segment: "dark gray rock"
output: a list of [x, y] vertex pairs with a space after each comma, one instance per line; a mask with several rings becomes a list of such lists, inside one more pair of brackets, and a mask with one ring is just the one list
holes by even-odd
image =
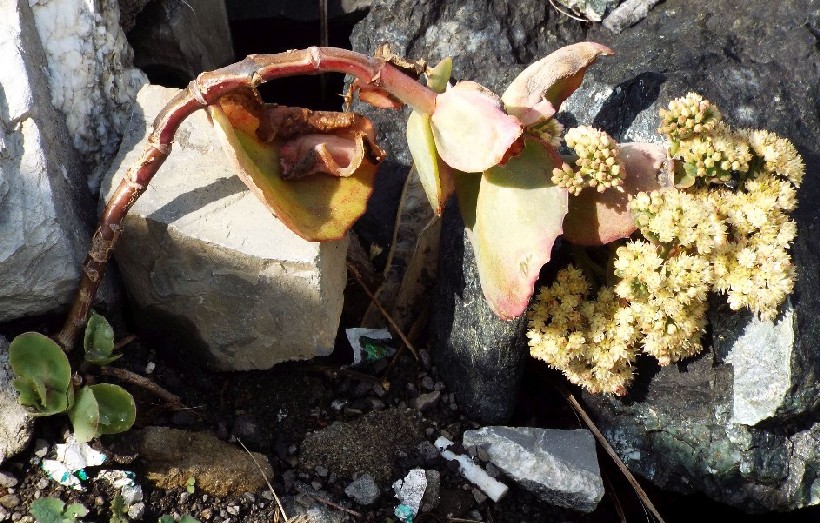
[[[304, 21], [319, 20], [319, 2], [306, 2], [302, 0], [280, 0], [273, 2], [266, 0], [227, 0], [228, 13], [231, 20], [245, 20], [280, 17], [296, 20]], [[327, 0], [328, 17], [333, 18], [348, 15], [365, 10], [370, 6], [373, 0]]]
[[597, 458], [594, 437], [588, 430], [555, 430], [527, 427], [516, 428], [512, 427], [495, 426], [465, 431], [462, 443], [468, 447], [475, 446], [486, 450], [492, 463], [515, 481], [547, 503], [585, 512], [592, 512], [605, 494]]
[[433, 355], [439, 371], [449, 390], [455, 393], [457, 403], [467, 415], [484, 423], [504, 423], [511, 417], [516, 403], [520, 381], [528, 354], [528, 350], [524, 336], [526, 322], [521, 318], [508, 322], [497, 318], [485, 300], [481, 289], [473, 251], [464, 229], [456, 202], [452, 200], [448, 205], [443, 216], [437, 281], [432, 300], [433, 306], [430, 324], [434, 350]]
[[[351, 41], [354, 50], [370, 54], [382, 42], [388, 42], [396, 54], [435, 63], [448, 56], [454, 57], [453, 79], [470, 79], [500, 93], [527, 63], [583, 35], [580, 26], [555, 17], [555, 12], [544, 2], [517, 2], [514, 7], [502, 0], [485, 1], [475, 0], [424, 2], [394, 0], [373, 2], [369, 15], [354, 29]], [[438, 280], [431, 321], [435, 361], [450, 391], [455, 392], [458, 403], [467, 414], [485, 423], [501, 423], [508, 420], [514, 407], [521, 375], [528, 351], [523, 336], [523, 321], [504, 322], [496, 318], [487, 305], [480, 288], [471, 246], [463, 232], [463, 226], [453, 199], [446, 209], [442, 228]], [[376, 111], [360, 104], [356, 109], [371, 118], [376, 126], [379, 142], [389, 153], [389, 159], [383, 163], [379, 178], [403, 179], [412, 163], [405, 141], [405, 123], [408, 112]], [[364, 216], [373, 223], [390, 223], [393, 215], [386, 211], [385, 220]], [[377, 184], [373, 207], [386, 197]]]
[[560, 117], [566, 124], [587, 123], [603, 128], [619, 140], [659, 141], [657, 111], [672, 99], [695, 90], [719, 105], [730, 126], [766, 128], [792, 140], [807, 162], [806, 180], [799, 192], [800, 206], [794, 214], [799, 231], [792, 253], [799, 273], [795, 291], [775, 322], [760, 322], [749, 315], [732, 313], [720, 298], [713, 301], [710, 313], [712, 350], [678, 365], [660, 369], [641, 365], [637, 382], [626, 399], [588, 397], [587, 402], [600, 427], [630, 468], [662, 487], [683, 492], [698, 491], [751, 512], [795, 509], [820, 502], [815, 472], [820, 462], [820, 426], [816, 422], [819, 404], [820, 346], [820, 301], [818, 275], [820, 232], [818, 228], [820, 153], [817, 146], [820, 129], [817, 101], [820, 93], [820, 53], [817, 46], [820, 23], [820, 1], [787, 1], [774, 6], [765, 2], [683, 2], [670, 0], [657, 6], [644, 21], [617, 37], [594, 27], [587, 37], [612, 47], [617, 54], [592, 68], [582, 88], [568, 100]]

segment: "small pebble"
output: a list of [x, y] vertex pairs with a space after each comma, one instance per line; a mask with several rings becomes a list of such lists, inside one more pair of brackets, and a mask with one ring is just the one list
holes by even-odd
[[0, 488], [10, 488], [15, 486], [18, 484], [18, 480], [15, 476], [8, 472], [0, 471]]
[[434, 390], [435, 388], [435, 383], [433, 379], [428, 375], [426, 375], [422, 378], [421, 383], [421, 385], [424, 389], [429, 390]]
[[476, 503], [480, 504], [485, 502], [488, 499], [486, 495], [481, 490], [477, 488], [473, 488], [472, 491], [473, 496], [476, 502]]
[[479, 459], [480, 460], [485, 463], [489, 461], [490, 457], [488, 452], [486, 448], [482, 447], [478, 447], [476, 451], [477, 455]]
[[429, 369], [431, 367], [432, 363], [431, 357], [429, 351], [426, 349], [420, 349], [418, 352], [419, 358], [422, 364], [425, 369]]
[[45, 457], [48, 453], [48, 449], [49, 445], [47, 441], [43, 439], [36, 439], [34, 447], [34, 455], [40, 458]]
[[412, 403], [415, 408], [420, 411], [424, 412], [430, 409], [439, 401], [441, 394], [439, 391], [434, 391], [422, 394], [417, 397], [413, 399]]
[[487, 463], [485, 467], [486, 471], [488, 475], [489, 476], [493, 478], [498, 478], [500, 474], [499, 470], [495, 465], [491, 463]]
[[317, 475], [323, 478], [327, 477], [329, 473], [328, 469], [320, 465], [317, 465], [314, 469]]
[[12, 509], [18, 506], [21, 502], [20, 497], [14, 494], [8, 494], [0, 497], [0, 505], [7, 509]]
[[94, 501], [95, 505], [99, 506], [103, 506], [106, 502], [104, 498], [101, 496], [96, 496], [94, 499]]
[[380, 398], [385, 396], [387, 394], [387, 390], [379, 383], [377, 383], [372, 386], [373, 393]]
[[141, 520], [145, 513], [145, 507], [146, 509], [145, 503], [139, 502], [131, 505], [128, 509], [127, 514], [130, 519], [135, 520]]
[[226, 509], [227, 513], [231, 515], [236, 516], [238, 515], [240, 511], [240, 507], [237, 505], [229, 505]]

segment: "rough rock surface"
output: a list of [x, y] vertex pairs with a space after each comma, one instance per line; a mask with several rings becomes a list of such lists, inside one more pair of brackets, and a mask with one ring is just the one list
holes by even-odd
[[586, 397], [600, 425], [628, 466], [663, 487], [685, 492], [699, 491], [748, 511], [787, 510], [820, 503], [820, 495], [814, 471], [820, 464], [820, 424], [815, 423], [820, 401], [817, 378], [820, 374], [818, 268], [820, 176], [820, 119], [816, 104], [820, 90], [820, 52], [817, 46], [820, 23], [820, 4], [816, 1], [788, 1], [774, 5], [764, 2], [665, 2], [655, 7], [641, 23], [615, 37], [602, 29], [593, 29], [587, 36], [616, 50], [617, 55], [592, 68], [582, 88], [566, 102], [561, 118], [566, 124], [588, 123], [605, 129], [620, 141], [657, 141], [657, 111], [672, 99], [695, 90], [717, 104], [730, 126], [766, 128], [792, 140], [807, 162], [807, 176], [798, 194], [800, 205], [794, 214], [799, 232], [792, 252], [798, 271], [797, 287], [775, 322], [762, 322], [746, 314], [732, 313], [720, 298], [713, 300], [710, 312], [712, 350], [678, 365], [662, 368], [641, 367], [630, 396], [624, 399]]
[[[276, 2], [270, 2], [266, 0], [242, 0], [228, 3], [228, 10], [231, 20], [242, 20], [281, 17], [297, 20], [317, 20], [319, 16], [318, 3], [301, 0], [280, 0]], [[346, 15], [368, 8], [373, 0], [327, 0], [328, 17], [330, 18]]]
[[146, 72], [154, 83], [161, 83], [156, 79], [161, 77], [163, 85], [173, 85], [181, 87], [200, 73], [230, 64], [235, 60], [224, 0], [199, 0], [194, 4], [172, 0], [155, 0], [143, 8], [137, 19], [137, 24], [128, 34], [128, 40], [134, 50], [134, 64]]
[[504, 423], [511, 417], [516, 403], [518, 388], [528, 354], [524, 333], [526, 324], [522, 319], [507, 322], [496, 317], [483, 297], [473, 251], [462, 222], [456, 200], [451, 200], [443, 215], [437, 282], [433, 292], [431, 324], [434, 347], [433, 357], [441, 375], [465, 412], [478, 421], [485, 423]]
[[[156, 333], [180, 347], [194, 347], [201, 358], [215, 368], [226, 370], [266, 369], [279, 362], [328, 354], [332, 350], [339, 323], [346, 277], [345, 259], [347, 240], [323, 243], [306, 242], [288, 230], [249, 192], [231, 168], [203, 111], [190, 116], [177, 132], [174, 149], [144, 194], [123, 221], [124, 231], [114, 252], [130, 296], [140, 311], [135, 315], [144, 334]], [[177, 90], [148, 86], [138, 96], [138, 108], [131, 121], [120, 152], [104, 182], [102, 194], [108, 194], [141, 153], [149, 122]]]
[[[489, 2], [474, 0], [423, 2], [393, 0], [374, 2], [368, 15], [354, 30], [350, 40], [354, 50], [369, 54], [382, 42], [388, 42], [395, 53], [413, 59], [422, 58], [433, 64], [448, 56], [454, 57], [453, 79], [472, 79], [496, 92], [501, 92], [526, 63], [566, 43], [567, 35], [583, 36], [579, 25], [551, 19], [549, 5], [542, 2], [516, 2], [514, 9], [509, 2], [498, 0]], [[527, 351], [523, 337], [523, 322], [504, 322], [493, 316], [480, 290], [471, 248], [452, 200], [448, 206], [442, 227], [437, 289], [434, 293], [431, 323], [435, 360], [449, 388], [455, 392], [460, 406], [472, 417], [486, 423], [504, 423], [511, 416]], [[382, 165], [372, 207], [390, 196], [378, 190], [385, 188], [384, 180], [405, 177], [412, 162], [406, 146], [405, 125], [409, 112], [377, 111], [362, 105], [355, 109], [369, 116], [376, 126], [379, 142], [390, 154]]]
[[0, 466], [8, 459], [14, 456], [25, 448], [32, 436], [34, 427], [34, 418], [28, 415], [26, 411], [17, 401], [18, 394], [11, 384], [13, 376], [8, 363], [8, 341], [0, 335], [0, 411], [2, 415], [0, 419]]
[[591, 512], [597, 506], [604, 494], [604, 488], [598, 464], [594, 436], [586, 429], [568, 430], [555, 430], [527, 427], [514, 427], [494, 426], [464, 431], [463, 446], [483, 448], [488, 453], [489, 461], [525, 488], [535, 493], [539, 498], [548, 503], [585, 512]]
[[[34, 0], [28, 3], [33, 11], [37, 29], [47, 57], [48, 77], [52, 102], [64, 115], [74, 146], [93, 167], [98, 167], [112, 158], [115, 154], [137, 93], [146, 80], [143, 72], [132, 68], [132, 51], [119, 24], [120, 12], [117, 0], [99, 0], [92, 2], [81, 0], [65, 0], [58, 2]], [[101, 166], [90, 181], [90, 186], [96, 189], [105, 167]]]
[[72, 298], [79, 276], [79, 268], [86, 251], [90, 231], [78, 209], [91, 209], [92, 203], [87, 194], [85, 175], [66, 126], [65, 117], [52, 106], [46, 55], [43, 50], [28, 2], [21, 0], [0, 3], [0, 322], [28, 315], [40, 314], [67, 304]]
[[[820, 491], [815, 480], [820, 454], [818, 415], [820, 300], [818, 267], [820, 176], [820, 124], [816, 101], [820, 98], [820, 3], [816, 0], [790, 0], [773, 4], [764, 0], [715, 2], [704, 0], [668, 0], [655, 6], [646, 19], [616, 35], [599, 25], [584, 27], [556, 16], [546, 2], [521, 1], [510, 10], [506, 2], [463, 0], [418, 3], [405, 0], [375, 2], [368, 17], [357, 28], [352, 40], [355, 49], [370, 53], [381, 40], [392, 43], [397, 53], [434, 62], [449, 54], [455, 56], [454, 78], [475, 79], [498, 93], [530, 62], [565, 44], [587, 39], [609, 45], [618, 54], [602, 58], [591, 68], [580, 90], [565, 103], [560, 119], [567, 125], [588, 124], [605, 129], [619, 141], [659, 141], [657, 111], [672, 99], [696, 90], [717, 104], [732, 126], [766, 128], [792, 140], [809, 166], [796, 213], [798, 236], [792, 252], [798, 268], [798, 284], [777, 323], [761, 323], [746, 316], [730, 314], [717, 301], [711, 315], [713, 350], [676, 366], [659, 369], [643, 364], [628, 399], [586, 398], [607, 436], [631, 468], [662, 487], [685, 492], [699, 491], [748, 511], [787, 510], [820, 503]], [[373, 119], [395, 165], [409, 166], [409, 156], [403, 145], [404, 119], [392, 114], [375, 114]], [[491, 385], [516, 390], [515, 375]], [[442, 235], [442, 254], [454, 245]], [[444, 339], [434, 320], [433, 336]], [[442, 270], [439, 279], [451, 277]]]
[[[251, 457], [244, 449], [225, 443], [209, 432], [192, 432], [164, 427], [150, 427], [137, 432], [134, 436], [138, 441], [138, 452], [147, 472], [148, 479], [162, 489], [185, 488], [188, 478], [195, 477], [197, 489], [214, 496], [239, 495], [246, 492], [256, 492], [266, 487], [265, 478], [271, 479], [273, 471], [264, 455], [255, 452]], [[256, 463], [262, 468], [263, 477]]]

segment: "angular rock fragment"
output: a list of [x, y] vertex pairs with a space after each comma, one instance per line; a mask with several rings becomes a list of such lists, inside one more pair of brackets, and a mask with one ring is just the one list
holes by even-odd
[[585, 429], [571, 430], [554, 430], [526, 427], [518, 428], [497, 426], [465, 431], [462, 442], [466, 446], [479, 446], [487, 450], [490, 462], [525, 488], [531, 491], [544, 501], [556, 505], [585, 512], [593, 511], [605, 493], [597, 459], [594, 439], [591, 433]]

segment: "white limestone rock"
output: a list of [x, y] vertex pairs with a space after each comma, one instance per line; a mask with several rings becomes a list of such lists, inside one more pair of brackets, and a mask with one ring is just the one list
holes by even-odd
[[9, 458], [24, 450], [32, 436], [34, 425], [33, 418], [27, 414], [25, 409], [17, 402], [18, 395], [16, 391], [11, 385], [13, 375], [8, 363], [8, 341], [0, 335], [0, 411], [2, 415], [0, 419], [0, 466]]
[[[131, 298], [140, 310], [135, 314], [143, 332], [157, 332], [165, 339], [178, 335], [181, 343], [198, 346], [201, 356], [214, 368], [225, 370], [265, 369], [284, 361], [309, 358], [331, 353], [339, 323], [345, 286], [347, 239], [322, 244], [306, 242], [289, 231], [249, 192], [234, 173], [203, 110], [189, 116], [177, 132], [172, 153], [123, 222], [124, 231], [114, 252]], [[141, 152], [151, 120], [177, 91], [148, 85], [138, 95], [136, 112], [128, 126], [121, 150], [103, 184], [103, 194], [109, 194]]]
[[93, 208], [85, 184], [85, 174], [67, 131], [64, 117], [52, 106], [46, 70], [46, 60], [28, 3], [24, 0], [0, 2], [0, 322], [46, 312], [70, 303], [79, 277], [79, 268], [87, 250], [90, 231], [80, 210]]
[[463, 432], [463, 445], [467, 447], [475, 446], [486, 449], [490, 461], [507, 475], [548, 503], [585, 512], [593, 511], [603, 496], [604, 489], [597, 458], [594, 438], [587, 429], [562, 430], [521, 427], [492, 426]]
[[[84, 160], [95, 168], [113, 158], [116, 151], [138, 90], [147, 80], [142, 72], [131, 67], [132, 51], [119, 24], [120, 12], [117, 0], [29, 0], [37, 29], [47, 57], [48, 77], [52, 104], [63, 113], [74, 145]], [[89, 179], [89, 185], [94, 191], [97, 187], [104, 168]]]

